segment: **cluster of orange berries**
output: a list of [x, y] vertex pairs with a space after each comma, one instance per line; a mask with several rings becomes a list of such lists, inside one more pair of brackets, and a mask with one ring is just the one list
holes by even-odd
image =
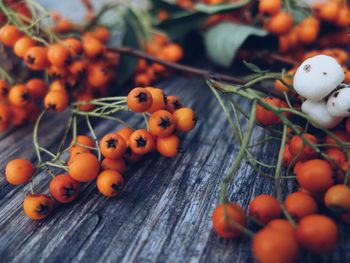
[[[250, 203], [247, 216], [242, 208], [239, 204], [231, 202], [219, 204], [215, 209], [212, 216], [213, 226], [216, 233], [223, 238], [235, 238], [241, 235], [248, 224], [248, 219], [262, 227], [255, 233], [249, 231], [252, 238], [252, 251], [258, 262], [263, 263], [268, 263], [272, 262], [279, 263], [294, 262], [298, 256], [301, 247], [313, 253], [330, 253], [335, 247], [338, 236], [338, 231], [336, 223], [329, 217], [318, 213], [319, 203], [308, 193], [300, 191], [289, 194], [286, 198], [283, 205], [286, 210], [293, 218], [297, 222], [294, 224], [286, 219], [281, 218], [282, 214], [282, 209], [280, 204], [277, 199], [270, 195], [264, 194], [256, 196]], [[336, 185], [329, 189], [325, 196], [325, 201], [327, 206], [335, 208], [340, 204], [340, 208], [349, 207], [350, 188], [343, 185]]]
[[[175, 43], [171, 43], [166, 35], [158, 33], [153, 35], [151, 40], [146, 47], [146, 52], [151, 55], [168, 62], [177, 62], [182, 59], [183, 55], [183, 50], [181, 46]], [[168, 69], [162, 65], [157, 63], [149, 63], [144, 59], [140, 59], [136, 67], [136, 71], [135, 75], [134, 82], [136, 86], [148, 86], [163, 77], [166, 77], [169, 73]]]
[[[67, 172], [53, 177], [49, 185], [50, 194], [58, 203], [68, 203], [72, 201], [78, 196], [80, 189], [80, 183], [87, 183], [96, 179], [97, 190], [107, 197], [117, 196], [122, 191], [124, 184], [123, 175], [127, 168], [127, 163], [132, 164], [141, 160], [145, 155], [156, 151], [166, 157], [175, 157], [179, 151], [180, 143], [179, 132], [188, 132], [195, 127], [196, 119], [194, 111], [187, 107], [183, 107], [178, 98], [174, 96], [167, 97], [161, 89], [150, 87], [145, 88], [135, 88], [128, 93], [127, 103], [130, 110], [136, 113], [143, 113], [149, 115], [147, 129], [134, 130], [130, 128], [123, 128], [114, 133], [109, 133], [103, 136], [98, 145], [90, 136], [80, 135], [70, 143], [69, 156], [65, 168]], [[24, 199], [23, 207], [26, 215], [33, 219], [42, 219], [49, 215], [54, 206], [54, 201], [49, 195], [32, 193]], [[6, 178], [9, 183], [15, 185], [27, 183], [32, 179], [36, 169], [32, 163], [23, 159], [16, 159], [7, 163], [5, 171]], [[96, 149], [104, 158], [101, 162], [93, 152]]]
[[[295, 26], [293, 25], [294, 21], [292, 13], [288, 12], [282, 10], [282, 0], [261, 0], [259, 3], [259, 14], [263, 16], [268, 16], [268, 19], [264, 23], [264, 27], [273, 34], [279, 36], [279, 48], [280, 52], [285, 52], [293, 50], [319, 42], [322, 46], [345, 45], [349, 43], [349, 40], [347, 36], [346, 29], [350, 24], [350, 12], [347, 6], [343, 2], [336, 0], [329, 1], [324, 3], [317, 3], [312, 7], [314, 15], [306, 18]], [[332, 34], [328, 36], [326, 35], [320, 39], [319, 38], [322, 23], [330, 24], [338, 28], [340, 30], [333, 30]], [[336, 38], [334, 34], [338, 36]]]
[[[69, 104], [70, 98], [79, 101], [89, 101], [98, 96], [106, 94], [107, 90], [107, 86], [115, 74], [111, 69], [116, 66], [118, 60], [115, 53], [108, 52], [105, 45], [110, 38], [110, 34], [107, 28], [103, 27], [97, 27], [91, 32], [85, 33], [80, 39], [71, 37], [63, 39], [47, 46], [42, 45], [32, 37], [23, 33], [14, 25], [7, 24], [0, 28], [0, 40], [2, 44], [11, 49], [16, 56], [19, 57], [30, 70], [46, 72], [50, 78], [50, 83], [46, 83], [42, 78], [29, 79], [26, 83], [18, 83], [11, 86], [4, 80], [0, 80], [0, 130], [5, 130], [11, 123], [14, 125], [21, 125], [27, 120], [35, 120], [35, 116], [39, 111], [40, 104], [44, 104], [46, 109], [59, 112], [63, 111]], [[87, 104], [80, 107], [81, 111], [90, 111], [93, 107]]]

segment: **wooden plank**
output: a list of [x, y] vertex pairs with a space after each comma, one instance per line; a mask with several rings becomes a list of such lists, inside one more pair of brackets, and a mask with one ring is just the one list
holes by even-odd
[[[1, 262], [162, 262], [254, 262], [250, 250], [250, 241], [245, 238], [229, 241], [223, 241], [216, 236], [211, 229], [211, 213], [217, 202], [222, 178], [238, 149], [237, 143], [233, 140], [228, 123], [209, 90], [202, 81], [183, 77], [176, 77], [161, 83], [167, 94], [177, 95], [183, 98], [184, 104], [193, 107], [199, 115], [198, 127], [192, 132], [182, 137], [182, 146], [185, 151], [172, 160], [154, 155], [135, 167], [131, 168], [125, 175], [127, 182], [124, 193], [118, 198], [106, 199], [97, 192], [93, 183], [86, 185], [82, 194], [73, 204], [61, 206], [48, 218], [40, 222], [34, 222], [26, 218], [22, 211], [23, 188], [9, 186], [1, 176], [0, 181], [0, 254]], [[274, 192], [273, 182], [254, 173], [245, 162], [230, 187], [231, 198], [246, 207], [251, 199], [257, 194]], [[2, 138], [0, 145], [0, 165], [2, 170], [7, 161], [18, 156], [35, 160], [34, 152], [31, 146], [30, 127], [24, 127]], [[329, 256], [320, 257], [303, 254], [302, 262], [345, 262], [350, 256], [349, 252], [350, 242], [346, 235], [350, 227], [341, 225], [341, 241], [336, 252]], [[41, 131], [41, 142], [47, 147], [52, 148], [62, 134], [62, 124], [67, 115], [58, 115], [54, 118], [47, 118]], [[255, 150], [261, 160], [272, 161], [270, 157], [275, 157], [278, 145], [275, 143]], [[99, 137], [110, 131], [118, 130], [119, 126], [111, 122], [102, 122], [95, 127]], [[46, 189], [49, 178], [41, 174], [35, 180], [39, 191]], [[262, 129], [258, 128], [254, 133], [254, 139], [263, 136]], [[285, 184], [284, 193], [293, 189], [293, 184]], [[141, 125], [141, 120], [130, 118], [134, 125]], [[246, 109], [250, 106], [242, 100], [242, 104]]]

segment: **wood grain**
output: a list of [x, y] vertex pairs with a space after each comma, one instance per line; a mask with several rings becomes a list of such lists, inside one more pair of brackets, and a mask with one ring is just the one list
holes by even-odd
[[[173, 159], [169, 159], [153, 155], [138, 165], [129, 169], [125, 175], [127, 181], [124, 193], [120, 197], [109, 199], [102, 197], [95, 188], [94, 183], [86, 184], [82, 193], [76, 201], [71, 204], [57, 207], [51, 217], [39, 222], [32, 221], [25, 217], [21, 207], [26, 188], [9, 186], [4, 177], [0, 176], [0, 263], [15, 262], [55, 262], [59, 263], [70, 262], [220, 262], [254, 262], [250, 249], [250, 241], [243, 237], [237, 240], [224, 241], [216, 236], [211, 229], [211, 214], [218, 200], [221, 180], [238, 150], [238, 143], [233, 139], [229, 126], [223, 113], [203, 81], [176, 76], [160, 85], [169, 94], [176, 95], [183, 99], [184, 104], [194, 108], [200, 119], [196, 129], [182, 138], [183, 152]], [[244, 161], [230, 188], [230, 199], [239, 203], [246, 209], [252, 197], [262, 193], [274, 193], [274, 182], [256, 175]], [[0, 170], [2, 174], [7, 161], [19, 157], [35, 160], [31, 134], [32, 127], [28, 126], [0, 135]], [[332, 254], [321, 257], [302, 252], [298, 262], [350, 262], [350, 227], [340, 224], [340, 238], [336, 251]], [[52, 114], [45, 119], [41, 129], [40, 144], [53, 150], [62, 135], [67, 114]], [[82, 11], [74, 1], [57, 1], [39, 0], [49, 8], [64, 11], [69, 18], [79, 19], [83, 16]], [[274, 161], [278, 147], [277, 142], [254, 149], [259, 159], [268, 162]], [[99, 122], [94, 125], [99, 136], [111, 131], [115, 131], [121, 127], [112, 122]], [[50, 177], [40, 173], [35, 179], [35, 188], [37, 192], [46, 191]], [[141, 119], [132, 118], [127, 114], [122, 117], [136, 126], [142, 125]], [[285, 182], [283, 189], [285, 194], [296, 186], [291, 182]], [[264, 135], [263, 131], [259, 128], [254, 131], [254, 140]], [[240, 102], [248, 110], [249, 106], [245, 101]], [[95, 6], [103, 2], [99, 0], [94, 0]], [[81, 130], [86, 131], [85, 127], [81, 124]]]
[[[173, 94], [183, 98], [184, 104], [193, 107], [198, 114], [200, 121], [194, 131], [182, 137], [183, 153], [172, 159], [152, 155], [140, 164], [132, 168], [125, 174], [127, 182], [124, 193], [120, 197], [109, 199], [102, 197], [97, 191], [93, 183], [84, 186], [84, 191], [73, 204], [58, 207], [50, 217], [40, 222], [34, 222], [24, 216], [21, 206], [24, 188], [11, 186], [6, 183], [4, 177], [0, 176], [0, 262], [168, 262], [254, 262], [250, 250], [250, 241], [246, 238], [229, 241], [220, 240], [211, 229], [211, 213], [217, 201], [222, 178], [238, 149], [237, 143], [233, 138], [224, 115], [203, 81], [178, 76], [159, 84], [169, 94]], [[274, 193], [273, 182], [254, 173], [246, 163], [242, 163], [240, 171], [235, 177], [230, 189], [231, 199], [241, 204], [246, 208], [249, 202], [255, 195], [263, 193]], [[2, 170], [7, 161], [18, 156], [35, 161], [34, 151], [31, 145], [31, 127], [25, 127], [2, 136], [0, 146], [0, 165]], [[349, 226], [341, 225], [339, 245], [335, 253], [320, 258], [303, 252], [301, 258], [302, 262], [347, 262], [350, 257], [350, 242], [346, 235], [350, 230]], [[46, 118], [41, 129], [40, 143], [52, 150], [62, 134], [64, 120], [68, 117], [64, 114]], [[275, 143], [254, 150], [261, 160], [272, 162], [275, 157], [279, 145]], [[101, 122], [96, 125], [96, 130], [99, 136], [111, 131], [115, 131], [120, 127], [112, 122]], [[41, 174], [35, 179], [36, 191], [45, 191], [50, 177]], [[142, 125], [140, 120], [126, 115], [122, 117], [128, 119], [135, 125]], [[254, 132], [254, 139], [263, 136], [263, 129], [257, 128]], [[285, 183], [284, 192], [290, 192], [294, 187], [292, 183]], [[249, 105], [244, 101], [240, 102], [247, 110]]]

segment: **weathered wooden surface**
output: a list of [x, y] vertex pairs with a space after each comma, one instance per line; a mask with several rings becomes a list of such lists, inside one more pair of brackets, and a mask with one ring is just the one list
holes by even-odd
[[[14, 187], [7, 184], [3, 176], [0, 177], [0, 262], [201, 262], [253, 262], [248, 238], [231, 241], [223, 241], [216, 236], [211, 229], [211, 213], [217, 201], [222, 178], [237, 150], [237, 143], [233, 140], [226, 120], [218, 105], [203, 82], [192, 78], [176, 77], [160, 84], [167, 93], [180, 96], [186, 105], [193, 107], [198, 114], [200, 120], [197, 127], [194, 131], [183, 137], [182, 145], [184, 152], [173, 159], [167, 159], [155, 155], [129, 170], [126, 174], [127, 181], [124, 193], [119, 198], [106, 199], [97, 192], [93, 183], [88, 184], [78, 199], [71, 204], [59, 207], [50, 217], [40, 222], [34, 222], [25, 217], [22, 211], [23, 187]], [[274, 193], [273, 181], [258, 176], [244, 162], [239, 172], [232, 183], [231, 198], [246, 207], [255, 195], [263, 193]], [[25, 127], [10, 134], [2, 135], [0, 146], [0, 166], [2, 170], [7, 161], [18, 156], [34, 160], [35, 155], [31, 145], [31, 127]], [[321, 258], [303, 254], [303, 262], [312, 262], [316, 259], [321, 262], [350, 262], [350, 240], [346, 236], [350, 228], [343, 225], [340, 229], [340, 240], [337, 251], [331, 255]], [[44, 146], [52, 148], [62, 134], [64, 116], [60, 115], [53, 118], [47, 118], [42, 127], [40, 141]], [[269, 145], [255, 151], [261, 160], [270, 161], [276, 155], [276, 145]], [[102, 122], [95, 127], [99, 135], [116, 130], [120, 127], [112, 122]], [[48, 176], [40, 175], [35, 180], [36, 188], [39, 192], [47, 188]], [[257, 129], [253, 138], [262, 136], [262, 129]], [[292, 186], [285, 185], [285, 191], [291, 191]], [[132, 123], [137, 124], [136, 118], [130, 119]], [[242, 102], [245, 107], [250, 106]]]
[[[67, 262], [254, 262], [250, 250], [250, 241], [246, 238], [228, 241], [220, 240], [211, 229], [211, 213], [218, 200], [221, 180], [238, 150], [238, 145], [233, 139], [227, 122], [223, 113], [203, 81], [178, 76], [159, 84], [169, 94], [179, 95], [185, 104], [194, 108], [200, 119], [196, 129], [182, 138], [183, 152], [173, 159], [167, 159], [154, 155], [126, 172], [125, 176], [127, 181], [124, 193], [120, 197], [109, 199], [102, 197], [95, 188], [94, 182], [84, 186], [84, 190], [78, 199], [71, 204], [58, 207], [50, 217], [40, 222], [34, 222], [24, 216], [21, 206], [26, 187], [13, 187], [6, 183], [4, 176], [0, 175], [0, 262], [56, 262], [60, 263]], [[230, 188], [231, 199], [241, 204], [246, 208], [250, 200], [256, 195], [263, 193], [274, 193], [274, 183], [268, 179], [260, 177], [243, 163]], [[2, 172], [7, 161], [19, 157], [35, 160], [35, 155], [31, 142], [32, 127], [27, 126], [10, 133], [0, 135], [0, 171]], [[303, 253], [299, 262], [350, 262], [349, 226], [341, 225], [339, 243], [335, 253], [322, 257], [314, 256]], [[40, 144], [53, 150], [62, 134], [66, 115], [60, 114], [46, 119], [41, 129]], [[269, 144], [262, 148], [256, 148], [255, 152], [260, 160], [273, 161], [277, 151], [277, 145]], [[121, 127], [112, 122], [102, 122], [95, 126], [98, 136], [114, 131]], [[50, 177], [41, 174], [35, 178], [36, 191], [46, 191]], [[45, 1], [51, 9], [58, 4], [72, 7], [75, 1]], [[285, 193], [291, 191], [294, 184], [286, 184], [284, 188]], [[257, 129], [254, 134], [255, 140], [262, 135], [262, 129]], [[142, 123], [140, 119], [128, 119], [136, 126]], [[77, 13], [81, 12], [75, 7], [70, 9]], [[250, 106], [241, 101], [246, 109]], [[131, 115], [124, 115], [126, 120]], [[75, 17], [70, 10], [71, 17]]]

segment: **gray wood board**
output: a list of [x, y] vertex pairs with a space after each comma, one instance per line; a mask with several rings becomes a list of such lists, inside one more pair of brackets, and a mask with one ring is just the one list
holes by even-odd
[[[40, 222], [33, 221], [24, 216], [21, 206], [25, 187], [11, 187], [2, 175], [0, 179], [0, 262], [205, 262], [253, 262], [250, 250], [250, 242], [247, 238], [225, 241], [217, 237], [211, 229], [211, 214], [218, 200], [221, 181], [230, 164], [237, 153], [238, 145], [233, 138], [225, 116], [203, 81], [191, 78], [177, 76], [160, 84], [167, 94], [178, 95], [185, 104], [195, 109], [199, 117], [198, 126], [190, 133], [182, 136], [182, 153], [172, 160], [155, 155], [150, 156], [143, 162], [127, 171], [125, 175], [127, 181], [124, 193], [120, 197], [108, 199], [99, 194], [93, 183], [87, 184], [78, 199], [71, 204], [59, 206], [50, 217]], [[255, 196], [262, 193], [274, 193], [274, 182], [257, 175], [245, 162], [241, 166], [230, 187], [230, 198], [247, 208], [250, 200]], [[0, 166], [2, 170], [8, 160], [19, 157], [36, 160], [31, 140], [31, 127], [27, 126], [2, 136], [0, 146]], [[303, 262], [346, 262], [350, 259], [349, 244], [349, 226], [340, 225], [340, 239], [336, 252], [323, 257], [313, 256], [306, 253], [301, 254]], [[40, 142], [43, 146], [53, 149], [62, 135], [67, 114], [52, 115], [46, 118], [41, 129]], [[273, 162], [279, 146], [275, 143], [255, 148], [254, 153], [262, 161]], [[113, 122], [103, 120], [94, 127], [99, 137], [108, 132], [121, 128]], [[35, 180], [36, 191], [46, 191], [50, 178], [46, 175], [40, 174]], [[141, 118], [130, 117], [128, 113], [122, 117], [137, 126], [142, 126]], [[253, 134], [255, 141], [263, 136], [263, 129], [257, 128]], [[284, 193], [290, 192], [293, 188], [293, 183], [284, 183]], [[245, 101], [240, 101], [243, 107], [249, 110], [249, 104]]]

